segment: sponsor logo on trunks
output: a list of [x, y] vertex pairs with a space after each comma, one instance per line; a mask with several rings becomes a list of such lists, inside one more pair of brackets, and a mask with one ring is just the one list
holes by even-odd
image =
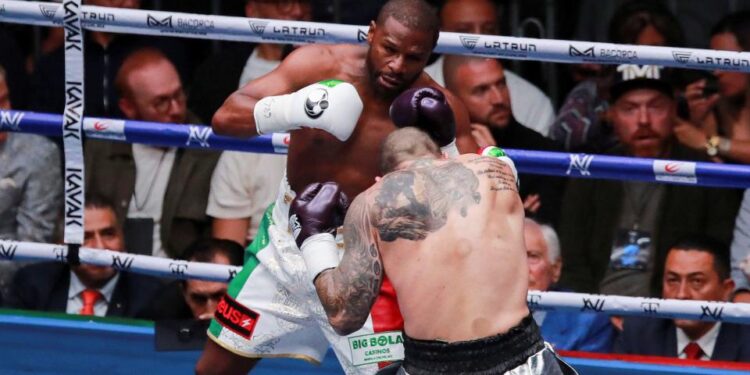
[[40, 4], [39, 6], [40, 12], [44, 17], [48, 19], [53, 20], [59, 5]]
[[329, 105], [328, 98], [328, 94], [326, 89], [318, 88], [311, 91], [306, 100], [304, 109], [308, 117], [315, 119], [321, 116], [326, 109], [327, 109]]
[[479, 38], [478, 36], [472, 36], [463, 35], [459, 36], [460, 41], [464, 48], [468, 50], [472, 50], [475, 48]]
[[12, 260], [14, 257], [18, 247], [17, 243], [14, 241], [0, 241], [0, 258], [8, 260]]
[[379, 332], [374, 334], [352, 337], [349, 338], [349, 343], [352, 356], [352, 363], [356, 366], [387, 361], [391, 361], [403, 359], [404, 355], [403, 342], [403, 334], [399, 331], [390, 331], [386, 332]]
[[723, 306], [716, 306], [712, 309], [710, 305], [701, 305], [702, 312], [699, 320], [703, 320], [705, 318], [709, 318], [706, 320], [714, 320], [718, 321], [722, 320]]
[[67, 248], [62, 246], [57, 246], [53, 248], [53, 254], [55, 254], [55, 260], [64, 263], [66, 263], [67, 252]]
[[589, 57], [594, 58], [595, 56], [594, 47], [592, 46], [588, 48], [581, 50], [572, 45], [569, 45], [569, 56], [576, 57]]
[[250, 27], [252, 32], [257, 35], [263, 35], [266, 28], [269, 22], [267, 21], [248, 21]]
[[653, 160], [653, 169], [656, 181], [673, 182], [695, 184], [697, 183], [696, 168], [696, 163], [694, 162], [675, 161], [663, 160]]
[[65, 35], [65, 50], [69, 50], [73, 49], [79, 51], [83, 51], [82, 44], [82, 38], [80, 26], [80, 17], [77, 12], [79, 6], [73, 1], [66, 1], [63, 3], [64, 15], [63, 24], [66, 32]]
[[530, 309], [535, 310], [539, 305], [542, 299], [542, 295], [529, 293], [528, 295], [527, 293], [527, 305]]
[[214, 316], [218, 323], [227, 328], [233, 332], [246, 339], [250, 339], [257, 323], [259, 319], [260, 314], [246, 307], [227, 295], [224, 295], [219, 302]]
[[83, 228], [83, 213], [82, 209], [83, 187], [83, 180], [82, 176], [83, 172], [82, 168], [68, 167], [66, 165], [65, 172], [65, 226]]
[[360, 29], [358, 29], [357, 32], [357, 41], [361, 43], [366, 41], [367, 39], [367, 31]]
[[589, 170], [591, 164], [594, 159], [594, 155], [580, 154], [569, 154], [569, 159], [570, 159], [568, 168], [566, 172], [567, 175], [571, 175], [574, 171], [578, 172], [580, 176], [590, 176], [591, 174]]
[[692, 54], [692, 52], [684, 51], [672, 51], [672, 54], [674, 61], [683, 64], [687, 64], [690, 60], [690, 58]]
[[173, 275], [180, 276], [184, 276], [188, 269], [188, 264], [185, 262], [170, 262], [169, 265], [170, 270]]
[[135, 258], [134, 256], [122, 255], [112, 255], [112, 262], [111, 267], [121, 271], [127, 271], [130, 269]]
[[208, 18], [185, 17], [175, 16], [170, 16], [160, 19], [149, 14], [147, 16], [147, 27], [159, 29], [163, 33], [189, 34], [202, 35], [206, 35], [215, 28], [214, 21]]
[[496, 40], [485, 40], [483, 44], [485, 51], [481, 52], [485, 54], [500, 56], [523, 57], [527, 57], [529, 52], [537, 52], [537, 47], [534, 43], [511, 42]]
[[194, 143], [201, 147], [206, 148], [210, 148], [209, 139], [213, 133], [211, 127], [205, 126], [189, 125], [189, 136], [187, 141], [184, 145], [189, 146]]
[[582, 302], [583, 306], [581, 307], [580, 311], [587, 311], [602, 312], [604, 307], [605, 301], [603, 298], [587, 298], [583, 297]]
[[7, 129], [16, 131], [20, 130], [20, 124], [22, 120], [25, 115], [23, 112], [17, 112], [1, 111], [0, 109], [0, 129]]
[[658, 315], [660, 306], [660, 302], [641, 302], [641, 306], [645, 314], [656, 315]]

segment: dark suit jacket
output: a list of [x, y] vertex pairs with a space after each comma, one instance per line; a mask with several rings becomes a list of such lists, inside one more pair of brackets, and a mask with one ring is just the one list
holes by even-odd
[[[623, 204], [624, 189], [621, 180], [569, 179], [562, 205], [562, 210], [558, 233], [560, 237], [563, 266], [560, 284], [578, 292], [597, 292], [609, 264], [615, 230]], [[667, 184], [657, 220], [657, 227], [652, 235], [653, 246], [656, 251], [654, 276], [651, 287], [654, 296], [660, 295], [663, 266], [669, 247], [680, 238], [690, 234], [706, 234], [728, 243], [731, 239], [735, 219], [741, 198], [738, 190]], [[704, 155], [675, 144], [668, 159], [705, 161]], [[623, 155], [622, 149], [617, 148], [610, 153]]]
[[[624, 329], [616, 341], [614, 349], [616, 353], [663, 356], [678, 358], [677, 347], [676, 328], [672, 319], [659, 319], [640, 317], [627, 317], [624, 321]], [[723, 322], [720, 328], [714, 350], [711, 356], [711, 360], [732, 361], [739, 361], [746, 362], [750, 361], [750, 326]]]
[[[58, 312], [65, 312], [66, 310], [70, 280], [70, 269], [68, 265], [55, 262], [44, 262], [23, 267], [15, 274], [11, 291], [6, 307], [11, 308]], [[134, 317], [151, 304], [154, 296], [161, 286], [161, 282], [153, 277], [125, 272], [121, 272], [106, 313], [110, 317]]]
[[[186, 247], [197, 239], [207, 236], [210, 230], [210, 221], [206, 213], [206, 209], [212, 173], [221, 153], [216, 151], [193, 149], [178, 149], [163, 201], [160, 233], [163, 245], [168, 255], [173, 258], [178, 258]], [[124, 224], [129, 204], [134, 191], [136, 171], [131, 144], [94, 140], [88, 140], [85, 146], [86, 190], [107, 198], [115, 204], [118, 218]]]

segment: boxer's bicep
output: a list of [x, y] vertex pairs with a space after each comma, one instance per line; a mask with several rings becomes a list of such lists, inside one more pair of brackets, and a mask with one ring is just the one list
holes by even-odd
[[345, 250], [343, 258], [339, 266], [335, 269], [323, 272], [315, 281], [316, 289], [333, 328], [340, 334], [348, 334], [362, 327], [366, 320], [380, 290], [383, 277], [383, 266], [370, 222], [369, 212], [364, 195], [360, 195], [352, 204], [349, 209], [344, 224], [344, 238]]

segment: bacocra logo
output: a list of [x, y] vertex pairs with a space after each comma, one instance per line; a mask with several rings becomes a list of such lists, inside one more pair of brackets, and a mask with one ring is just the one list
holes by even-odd
[[573, 45], [569, 45], [569, 56], [574, 57], [591, 57], [591, 58], [595, 57], [594, 47], [592, 46], [588, 48], [584, 49], [579, 49], [577, 48]]
[[172, 16], [169, 16], [165, 18], [161, 19], [159, 19], [149, 14], [147, 16], [147, 26], [150, 28], [171, 28], [173, 27], [172, 20]]
[[269, 22], [267, 21], [248, 21], [250, 27], [253, 33], [257, 35], [262, 36], [264, 33], [267, 26]]
[[25, 114], [21, 112], [16, 112], [0, 111], [0, 129], [7, 129], [16, 131], [20, 130], [20, 124]]
[[206, 148], [210, 147], [209, 140], [210, 136], [213, 134], [211, 127], [205, 126], [190, 125], [189, 130], [189, 136], [185, 146], [189, 146], [194, 143], [199, 145], [201, 147]]
[[464, 48], [468, 50], [473, 50], [476, 46], [479, 39], [479, 37], [477, 36], [472, 36], [462, 35], [460, 36], [459, 37], [460, 41]]

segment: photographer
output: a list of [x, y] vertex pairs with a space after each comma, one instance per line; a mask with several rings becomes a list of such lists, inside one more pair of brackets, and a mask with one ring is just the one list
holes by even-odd
[[[744, 73], [725, 71], [716, 71], [711, 75], [687, 85], [685, 92], [688, 122], [679, 122], [674, 131], [679, 142], [693, 149], [705, 151], [716, 162], [750, 163], [750, 96], [747, 92], [750, 88], [750, 76]], [[711, 32], [710, 48], [715, 50], [742, 51], [750, 51], [750, 12], [741, 12], [729, 15], [720, 21]]]

